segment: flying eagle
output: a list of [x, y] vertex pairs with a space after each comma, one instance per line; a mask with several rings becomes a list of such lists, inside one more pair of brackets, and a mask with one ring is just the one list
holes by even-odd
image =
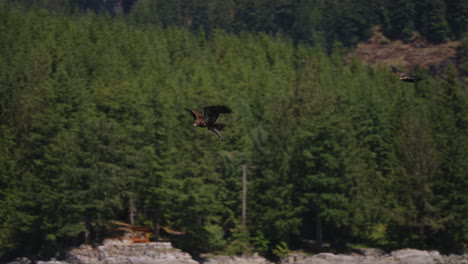
[[222, 124], [217, 124], [215, 123], [220, 113], [230, 113], [232, 112], [230, 108], [226, 106], [222, 105], [218, 105], [214, 106], [210, 106], [204, 107], [204, 114], [202, 115], [194, 109], [189, 110], [195, 120], [193, 126], [200, 127], [207, 127], [207, 129], [212, 131], [216, 133], [219, 138], [222, 139], [220, 132], [220, 130], [226, 125]]
[[415, 83], [421, 80], [423, 80], [422, 78], [414, 76], [409, 76], [403, 72], [399, 70], [392, 66], [391, 67], [392, 71], [398, 75], [400, 80], [407, 82], [411, 82]]

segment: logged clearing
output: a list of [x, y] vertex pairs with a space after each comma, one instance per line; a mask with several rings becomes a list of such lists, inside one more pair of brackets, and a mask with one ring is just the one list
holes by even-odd
[[459, 40], [440, 44], [432, 44], [424, 38], [415, 33], [411, 42], [405, 43], [400, 40], [391, 41], [383, 35], [379, 28], [375, 28], [373, 36], [368, 41], [359, 43], [353, 53], [356, 57], [369, 64], [380, 64], [387, 65], [402, 66], [406, 69], [412, 68], [417, 65], [423, 68], [428, 68], [431, 66], [439, 66], [450, 60], [454, 60], [456, 57], [457, 48], [460, 44]]

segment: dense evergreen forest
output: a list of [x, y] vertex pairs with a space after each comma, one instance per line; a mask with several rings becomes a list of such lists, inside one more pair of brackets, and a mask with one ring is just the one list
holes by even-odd
[[385, 35], [391, 38], [399, 38], [410, 41], [415, 30], [433, 42], [442, 42], [452, 39], [460, 39], [468, 30], [468, 3], [464, 0], [349, 0], [188, 0], [69, 0], [65, 1], [49, 0], [17, 0], [11, 2], [18, 2], [28, 6], [38, 6], [63, 14], [77, 14], [90, 11], [98, 14], [127, 15], [129, 23], [141, 25], [179, 26], [191, 30], [212, 33], [216, 28], [229, 32], [261, 32], [269, 34], [284, 34], [298, 42], [313, 43], [331, 48], [336, 40], [348, 47], [354, 45], [359, 41], [367, 39], [372, 34], [371, 27], [377, 24], [382, 25]]
[[[408, 0], [380, 1], [226, 1], [4, 1], [0, 2], [0, 260], [25, 255], [35, 259], [60, 256], [67, 248], [84, 243], [95, 243], [106, 236], [112, 221], [122, 221], [155, 228], [155, 239], [169, 239], [167, 234], [157, 232], [161, 226], [186, 232], [172, 241], [180, 247], [193, 253], [208, 252], [239, 254], [257, 251], [272, 257], [296, 248], [307, 248], [307, 241], [330, 243], [336, 250], [355, 245], [377, 246], [384, 248], [417, 247], [454, 252], [463, 250], [468, 240], [468, 91], [457, 76], [468, 72], [468, 40], [462, 36], [466, 29], [466, 1], [425, 0], [414, 3]], [[458, 60], [448, 67], [444, 78], [436, 78], [419, 68], [416, 73], [425, 80], [416, 84], [402, 82], [384, 65], [367, 66], [354, 58], [345, 61], [344, 56], [350, 47], [369, 36], [370, 27], [380, 23], [388, 37], [408, 39], [414, 29], [434, 42], [462, 39]], [[219, 119], [227, 124], [221, 141], [213, 133], [192, 127], [193, 121], [187, 108], [199, 109], [214, 104], [227, 104], [234, 112]], [[241, 223], [242, 166], [247, 168], [247, 219], [245, 227]]]

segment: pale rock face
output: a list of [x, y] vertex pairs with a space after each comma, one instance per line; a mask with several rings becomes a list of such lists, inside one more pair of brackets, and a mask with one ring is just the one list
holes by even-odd
[[468, 255], [454, 255], [446, 256], [440, 255], [440, 253], [436, 251], [427, 251], [412, 249], [403, 249], [394, 251], [389, 254], [385, 254], [380, 251], [368, 250], [358, 251], [362, 254], [355, 254], [347, 255], [327, 253], [322, 253], [314, 255], [305, 255], [291, 254], [283, 258], [278, 264], [468, 264]]
[[[167, 242], [158, 242], [135, 244], [119, 241], [110, 240], [104, 242], [103, 245], [96, 248], [88, 245], [83, 245], [70, 251], [66, 261], [59, 261], [53, 260], [45, 262], [40, 261], [36, 264], [201, 264], [192, 259], [190, 255], [172, 247], [171, 243]], [[294, 254], [290, 254], [281, 259], [277, 264], [468, 264], [468, 255], [442, 255], [436, 251], [427, 251], [412, 249], [403, 249], [394, 251], [389, 254], [377, 249], [357, 249], [358, 253], [346, 254], [322, 253], [314, 255]], [[256, 255], [250, 256], [217, 256], [204, 258], [201, 263], [206, 264], [274, 264], [263, 257]], [[32, 262], [25, 258], [20, 258], [7, 264], [29, 264]]]
[[171, 243], [167, 242], [136, 243], [134, 244], [127, 241], [113, 240], [105, 240], [103, 244], [95, 248], [86, 245], [72, 250], [68, 253], [67, 262], [75, 264], [159, 264], [198, 264], [189, 254], [172, 247]]
[[254, 256], [244, 256], [240, 257], [236, 256], [218, 256], [206, 258], [202, 263], [205, 264], [273, 264], [273, 263], [262, 257], [257, 254], [252, 255]]
[[400, 263], [404, 264], [408, 263], [409, 264], [433, 264], [442, 263], [442, 258], [438, 251], [424, 251], [413, 249], [403, 249], [401, 250], [393, 251], [390, 255], [394, 257], [396, 259], [400, 261]]

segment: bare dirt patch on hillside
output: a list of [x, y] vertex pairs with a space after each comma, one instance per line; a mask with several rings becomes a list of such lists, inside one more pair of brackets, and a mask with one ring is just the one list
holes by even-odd
[[418, 65], [423, 68], [429, 68], [431, 65], [437, 67], [450, 60], [455, 60], [456, 56], [457, 48], [460, 44], [459, 40], [440, 44], [433, 44], [429, 42], [424, 38], [419, 36], [415, 33], [412, 42], [406, 43], [400, 40], [390, 41], [376, 28], [373, 35], [368, 41], [359, 43], [353, 53], [354, 56], [369, 64], [380, 64], [387, 65], [402, 66], [407, 69]]

